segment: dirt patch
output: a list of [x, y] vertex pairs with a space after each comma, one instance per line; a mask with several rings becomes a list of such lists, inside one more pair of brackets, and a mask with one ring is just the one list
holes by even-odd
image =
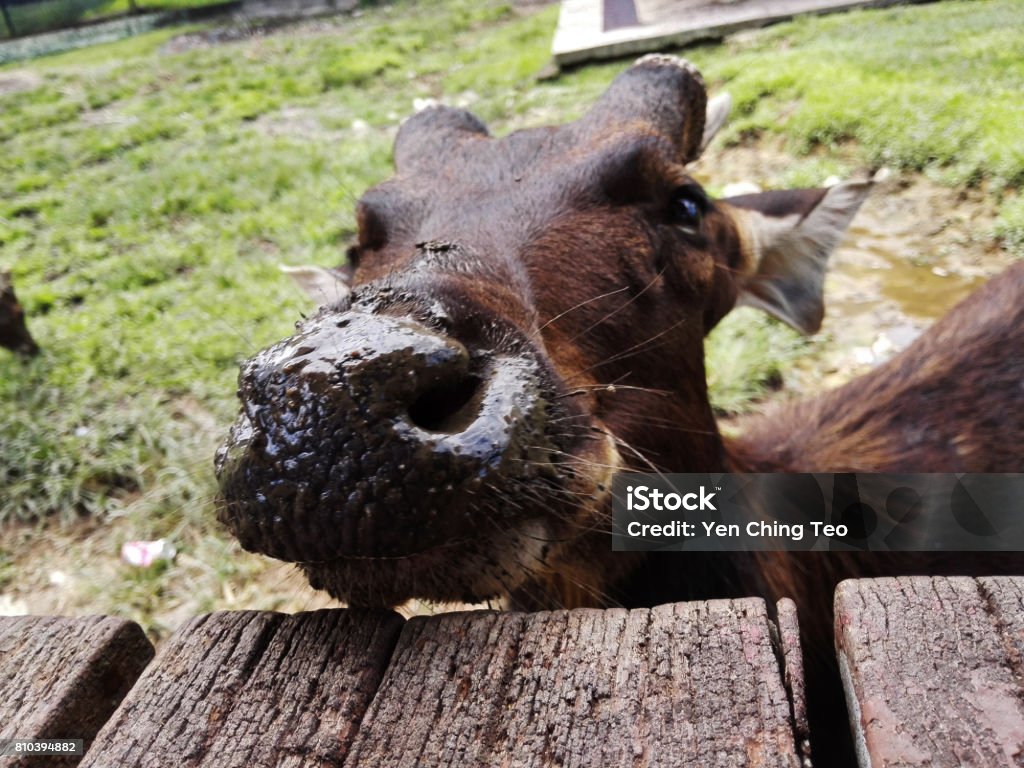
[[[156, 645], [168, 638], [177, 628], [196, 615], [218, 610], [265, 610], [292, 613], [345, 606], [324, 593], [312, 589], [296, 566], [245, 552], [235, 543], [207, 541], [180, 551], [172, 563], [141, 568], [127, 564], [120, 559], [120, 544], [133, 536], [130, 522], [121, 518], [99, 522], [87, 519], [68, 525], [8, 526], [0, 530], [0, 552], [7, 581], [0, 593], [0, 615], [117, 615], [139, 622]], [[495, 608], [499, 605], [432, 604], [414, 600], [397, 610], [406, 617], [459, 610]], [[224, 558], [231, 560], [233, 574], [224, 575]], [[216, 548], [215, 557], [203, 551]]]
[[257, 24], [246, 23], [229, 25], [206, 30], [179, 35], [171, 39], [159, 49], [162, 54], [172, 55], [194, 50], [225, 44], [246, 41], [266, 36], [278, 28], [284, 26], [284, 22], [277, 23]]
[[[281, 136], [294, 137], [321, 142], [339, 142], [350, 132], [358, 133], [368, 131], [370, 127], [358, 119], [352, 120], [347, 111], [341, 110], [328, 111], [321, 108], [311, 107], [288, 107], [275, 112], [259, 116], [254, 122], [255, 128], [270, 136]], [[333, 127], [341, 124], [350, 126], [349, 130]]]
[[826, 384], [838, 383], [885, 360], [906, 347], [932, 323], [1014, 260], [992, 236], [997, 210], [978, 190], [959, 191], [941, 187], [919, 177], [894, 179], [877, 187], [859, 214], [835, 256], [826, 289], [827, 318], [822, 331], [831, 337], [833, 349], [826, 357]]
[[34, 72], [26, 70], [14, 70], [0, 73], [0, 96], [33, 90], [37, 88], [43, 84], [44, 80], [40, 75]]
[[194, 396], [189, 395], [176, 398], [173, 402], [172, 416], [176, 419], [180, 419], [186, 421], [196, 429], [206, 435], [210, 436], [213, 441], [219, 440], [226, 427], [219, 419]]
[[[236, 544], [204, 542], [180, 551], [173, 562], [141, 569], [121, 561], [120, 544], [135, 537], [131, 521], [125, 519], [95, 520], [85, 519], [66, 525], [50, 523], [39, 526], [10, 525], [0, 530], [0, 552], [6, 553], [4, 569], [11, 575], [0, 596], [0, 615], [27, 613], [39, 615], [83, 615], [99, 613], [123, 616], [140, 622], [155, 642], [164, 639], [192, 616], [214, 610], [274, 610], [292, 612], [339, 606], [331, 597], [313, 590], [294, 566], [243, 552]], [[224, 575], [221, 560], [205, 556], [202, 549], [216, 546], [218, 558], [230, 558], [232, 574]]]
[[85, 111], [81, 113], [80, 118], [82, 123], [91, 127], [119, 127], [132, 125], [139, 122], [139, 117], [125, 114], [113, 107], [106, 107], [101, 109]]

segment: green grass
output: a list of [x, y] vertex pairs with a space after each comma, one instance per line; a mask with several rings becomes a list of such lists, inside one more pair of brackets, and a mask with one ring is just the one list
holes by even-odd
[[795, 331], [757, 310], [739, 307], [723, 320], [708, 337], [706, 360], [709, 387], [716, 411], [720, 414], [736, 414], [750, 409], [751, 405], [783, 385], [785, 369], [807, 351], [809, 341]]
[[1002, 242], [1005, 248], [1019, 258], [1024, 258], [1024, 197], [1018, 196], [1004, 200], [996, 225], [995, 233]]
[[106, 0], [105, 4], [99, 8], [97, 12], [87, 14], [86, 18], [91, 20], [98, 17], [105, 17], [133, 12], [147, 12], [194, 8], [218, 4], [225, 0], [135, 0], [134, 9], [131, 0]]
[[[137, 536], [168, 536], [199, 551], [220, 552], [227, 546], [209, 523], [213, 448], [233, 416], [237, 364], [262, 346], [287, 335], [308, 304], [276, 270], [279, 263], [338, 263], [353, 232], [353, 203], [366, 187], [388, 176], [393, 132], [421, 96], [466, 102], [499, 133], [524, 125], [568, 120], [580, 114], [624, 66], [619, 62], [586, 67], [545, 83], [534, 78], [547, 62], [557, 8], [522, 15], [499, 1], [440, 0], [369, 7], [362, 14], [224, 45], [169, 52], [165, 44], [190, 28], [173, 29], [0, 69], [31, 69], [44, 79], [36, 89], [0, 96], [0, 262], [10, 267], [44, 355], [26, 365], [0, 349], [0, 519], [130, 515]], [[738, 110], [723, 140], [734, 143], [781, 136], [796, 157], [785, 182], [808, 184], [858, 165], [885, 165], [927, 172], [951, 184], [983, 184], [1006, 199], [997, 232], [1007, 247], [1024, 251], [1024, 208], [1015, 192], [1024, 178], [1023, 30], [1017, 0], [950, 2], [806, 19], [688, 51], [713, 87], [731, 90]], [[708, 356], [717, 407], [740, 412], [778, 383], [781, 367], [801, 351], [801, 342], [772, 321], [741, 314], [716, 331]], [[144, 616], [170, 572], [132, 579], [108, 604], [124, 601]]]
[[[8, 12], [15, 30], [20, 35], [30, 34], [72, 26], [91, 14], [98, 12], [109, 0], [41, 0], [25, 5], [13, 5], [8, 7]], [[0, 36], [8, 37], [9, 31], [7, 26], [0, 21]]]
[[[411, 110], [413, 97], [442, 90], [445, 78], [458, 81], [479, 66], [472, 51], [452, 52], [437, 46], [437, 29], [470, 35], [481, 49], [500, 49], [505, 28], [490, 26], [513, 18], [507, 6], [454, 2], [433, 9], [399, 8], [381, 10], [360, 21], [341, 21], [349, 34], [275, 35], [260, 41], [260, 59], [248, 57], [249, 44], [222, 45], [175, 55], [160, 53], [169, 31], [38, 61], [46, 86], [5, 98], [0, 121], [0, 174], [11, 182], [0, 195], [0, 244], [45, 355], [28, 365], [0, 356], [0, 481], [5, 485], [0, 517], [31, 518], [52, 510], [68, 515], [109, 511], [159, 486], [160, 471], [210, 453], [176, 436], [174, 409], [184, 397], [198, 403], [222, 424], [230, 421], [237, 363], [260, 346], [286, 334], [307, 304], [277, 270], [278, 263], [337, 263], [353, 231], [352, 207], [358, 193], [387, 174], [392, 126]], [[285, 108], [310, 110], [328, 138], [267, 131], [258, 121]], [[489, 82], [497, 84], [528, 78], [497, 66]], [[209, 466], [195, 470], [196, 484], [209, 493]], [[358, 135], [348, 129], [357, 117], [374, 128]], [[411, 67], [436, 84], [409, 79]], [[537, 45], [536, 67], [544, 61], [543, 45]], [[512, 28], [534, 30], [536, 20]]]
[[[765, 31], [746, 44], [734, 43], [723, 49], [702, 51], [697, 60], [707, 56], [709, 82], [725, 84], [736, 99], [737, 117], [728, 134], [733, 139], [782, 131], [798, 154], [846, 141], [855, 141], [867, 163], [931, 172], [954, 184], [974, 184], [986, 179], [998, 185], [1019, 186], [1024, 179], [1024, 144], [1020, 140], [1020, 126], [1024, 124], [1024, 58], [1018, 54], [1024, 41], [1019, 23], [1020, 5], [1010, 2], [946, 2], [927, 5], [813, 18]], [[773, 54], [770, 72], [761, 66], [766, 52]]]

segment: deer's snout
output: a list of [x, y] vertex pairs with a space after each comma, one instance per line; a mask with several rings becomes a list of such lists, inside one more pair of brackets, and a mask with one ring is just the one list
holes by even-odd
[[261, 352], [243, 366], [239, 386], [242, 412], [216, 459], [223, 500], [221, 516], [245, 547], [287, 560], [308, 562], [344, 556], [398, 556], [418, 552], [434, 543], [473, 535], [472, 500], [522, 477], [530, 465], [526, 458], [542, 434], [545, 405], [534, 359], [467, 347], [458, 340], [412, 320], [358, 311], [320, 314], [302, 326], [296, 335]]

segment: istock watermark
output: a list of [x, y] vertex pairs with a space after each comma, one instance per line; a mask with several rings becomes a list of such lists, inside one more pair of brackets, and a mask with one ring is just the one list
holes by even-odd
[[649, 509], [665, 509], [671, 511], [682, 509], [690, 511], [703, 510], [717, 511], [713, 502], [716, 492], [708, 492], [706, 487], [701, 485], [697, 491], [681, 494], [673, 492], [665, 493], [656, 487], [652, 488], [645, 485], [628, 485], [627, 490], [626, 508], [630, 511], [645, 511]]
[[620, 551], [661, 550], [715, 551], [823, 550], [828, 551], [1024, 551], [1024, 474], [666, 474], [618, 473], [613, 483], [613, 549]]

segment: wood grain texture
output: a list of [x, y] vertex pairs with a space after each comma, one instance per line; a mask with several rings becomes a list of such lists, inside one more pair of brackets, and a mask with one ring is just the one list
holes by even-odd
[[[127, 693], [153, 655], [153, 649], [140, 627], [135, 623], [111, 617], [90, 617], [78, 618], [20, 616], [0, 618], [0, 738], [83, 738], [87, 746]], [[80, 757], [50, 757], [0, 758], [0, 763], [6, 768], [17, 766], [69, 766], [78, 764]]]
[[779, 635], [777, 644], [780, 650], [783, 668], [783, 678], [790, 702], [795, 736], [799, 753], [805, 766], [811, 766], [810, 732], [807, 707], [806, 684], [804, 673], [804, 663], [796, 605], [792, 599], [784, 598], [776, 604], [776, 623]]
[[99, 735], [81, 765], [90, 767], [154, 766], [204, 766], [260, 768], [267, 766], [340, 766], [379, 681], [404, 621], [397, 614], [331, 610], [290, 615], [262, 612], [225, 612], [194, 618], [172, 637]]
[[1024, 765], [1024, 579], [1015, 577], [971, 578], [906, 577], [843, 582], [836, 593], [837, 644], [861, 765], [877, 768], [923, 766], [975, 766], [987, 768]]
[[513, 766], [799, 766], [790, 709], [764, 604], [760, 599], [667, 605], [649, 610], [579, 610], [529, 614], [480, 612], [411, 619], [405, 626], [387, 674], [350, 751], [346, 766], [490, 765]]

